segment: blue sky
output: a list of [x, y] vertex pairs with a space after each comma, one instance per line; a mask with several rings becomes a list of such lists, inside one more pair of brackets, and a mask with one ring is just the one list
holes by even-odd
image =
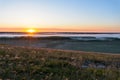
[[[120, 31], [120, 0], [0, 0], [0, 26], [1, 24], [0, 28], [2, 28], [2, 26], [9, 27], [20, 27], [18, 26], [25, 27], [29, 27], [48, 28], [66, 28], [73, 29], [73, 28], [86, 30], [90, 28], [101, 29], [107, 29], [111, 31], [116, 31], [114, 30]], [[7, 26], [10, 25], [12, 26]]]

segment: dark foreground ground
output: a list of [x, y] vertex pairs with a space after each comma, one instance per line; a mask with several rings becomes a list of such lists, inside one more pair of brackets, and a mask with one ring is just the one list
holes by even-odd
[[101, 54], [89, 52], [71, 51], [56, 50], [48, 49], [37, 48], [23, 47], [17, 47], [5, 45], [0, 45], [0, 80], [120, 80], [120, 55], [118, 54]]

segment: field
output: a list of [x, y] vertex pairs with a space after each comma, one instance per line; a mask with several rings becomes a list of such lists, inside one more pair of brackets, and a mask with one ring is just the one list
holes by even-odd
[[120, 55], [118, 54], [109, 54], [99, 53], [89, 52], [75, 51], [63, 50], [59, 50], [43, 48], [22, 47], [20, 47], [6, 45], [0, 45], [0, 80], [120, 80]]
[[82, 40], [75, 40], [68, 37], [45, 37], [41, 38], [29, 37], [16, 37], [12, 38], [0, 38], [0, 44], [5, 44], [17, 46], [22, 46], [39, 48], [50, 48], [54, 49], [69, 50], [81, 51], [96, 52], [106, 53], [119, 54], [120, 52], [120, 40], [117, 39], [113, 40], [109, 39], [111, 40], [101, 40], [103, 41], [99, 40], [86, 41]]

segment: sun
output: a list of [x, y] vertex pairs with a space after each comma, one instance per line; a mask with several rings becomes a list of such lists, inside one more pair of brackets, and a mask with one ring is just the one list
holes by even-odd
[[37, 31], [34, 29], [28, 29], [27, 32], [30, 33], [35, 33]]

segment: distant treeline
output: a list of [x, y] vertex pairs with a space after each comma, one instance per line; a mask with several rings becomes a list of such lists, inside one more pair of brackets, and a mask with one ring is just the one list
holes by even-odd
[[23, 37], [0, 37], [0, 40], [31, 40], [29, 39], [34, 40], [67, 40], [80, 41], [120, 41], [120, 38], [104, 37], [100, 38], [92, 37], [68, 37], [56, 36], [42, 37], [34, 37], [30, 36], [27, 36]]

